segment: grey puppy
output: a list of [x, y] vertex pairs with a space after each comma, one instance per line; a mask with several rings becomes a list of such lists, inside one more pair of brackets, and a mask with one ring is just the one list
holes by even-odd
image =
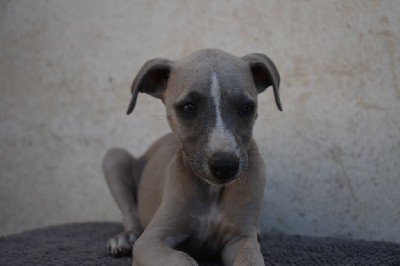
[[110, 190], [122, 212], [125, 231], [109, 240], [107, 246], [113, 256], [129, 255], [133, 252], [133, 265], [197, 265], [194, 258], [220, 256], [225, 265], [265, 265], [257, 238], [260, 212], [263, 200], [265, 177], [264, 164], [252, 135], [253, 126], [257, 117], [257, 95], [272, 85], [277, 107], [282, 110], [279, 95], [279, 74], [273, 62], [266, 55], [254, 53], [241, 57], [237, 57], [223, 51], [214, 49], [204, 49], [196, 52], [178, 61], [166, 59], [154, 59], [145, 63], [135, 78], [131, 89], [132, 97], [127, 113], [133, 112], [139, 92], [146, 93], [162, 100], [166, 108], [166, 116], [172, 131], [155, 142], [143, 156], [135, 158], [123, 149], [115, 148], [109, 150], [104, 158], [103, 167]]

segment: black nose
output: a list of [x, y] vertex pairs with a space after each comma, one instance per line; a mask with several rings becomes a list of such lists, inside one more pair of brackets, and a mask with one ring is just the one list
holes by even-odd
[[208, 162], [210, 170], [215, 177], [222, 180], [228, 180], [232, 178], [236, 175], [237, 172], [239, 167], [239, 160], [236, 155], [232, 153], [228, 153], [218, 152], [211, 156], [211, 157]]

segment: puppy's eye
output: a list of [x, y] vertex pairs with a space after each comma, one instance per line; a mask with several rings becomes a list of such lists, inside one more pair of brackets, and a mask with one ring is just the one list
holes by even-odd
[[192, 114], [195, 113], [195, 108], [194, 104], [190, 103], [186, 103], [188, 104], [184, 104], [181, 108], [184, 112]]
[[245, 115], [249, 115], [253, 113], [255, 107], [254, 104], [244, 104], [241, 108], [239, 112], [240, 114]]
[[195, 104], [191, 101], [186, 101], [182, 102], [177, 102], [174, 106], [176, 113], [179, 117], [185, 120], [190, 120], [196, 117], [197, 115], [197, 109]]

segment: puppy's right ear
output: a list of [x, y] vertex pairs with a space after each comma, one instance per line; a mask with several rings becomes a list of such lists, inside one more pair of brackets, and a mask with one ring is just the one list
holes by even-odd
[[154, 97], [161, 99], [164, 92], [167, 86], [167, 83], [171, 69], [173, 64], [172, 60], [160, 58], [156, 58], [148, 61], [144, 64], [135, 78], [132, 85], [131, 90], [132, 96], [127, 112], [128, 116], [133, 111], [136, 104], [137, 97], [139, 92], [146, 93]]

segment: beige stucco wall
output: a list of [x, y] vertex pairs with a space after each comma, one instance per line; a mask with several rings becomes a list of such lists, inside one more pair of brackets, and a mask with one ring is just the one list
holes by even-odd
[[400, 241], [400, 15], [400, 1], [322, 1], [318, 0], [300, 1], [283, 0], [271, 1], [83, 1], [1, 0], [0, 8], [0, 235], [46, 225], [77, 221], [120, 220], [120, 215], [104, 181], [100, 165], [106, 149], [113, 146], [123, 146], [139, 156], [149, 144], [168, 130], [162, 103], [146, 95], [140, 95], [137, 108], [132, 116], [124, 115], [129, 99], [129, 88], [134, 75], [145, 61], [154, 57], [178, 58], [200, 48], [216, 47], [240, 56], [252, 51], [266, 53], [274, 60], [282, 76], [281, 95], [284, 113], [276, 110], [271, 89], [260, 96], [260, 117], [255, 128], [255, 137], [266, 161], [268, 177], [263, 229], [291, 233]]

